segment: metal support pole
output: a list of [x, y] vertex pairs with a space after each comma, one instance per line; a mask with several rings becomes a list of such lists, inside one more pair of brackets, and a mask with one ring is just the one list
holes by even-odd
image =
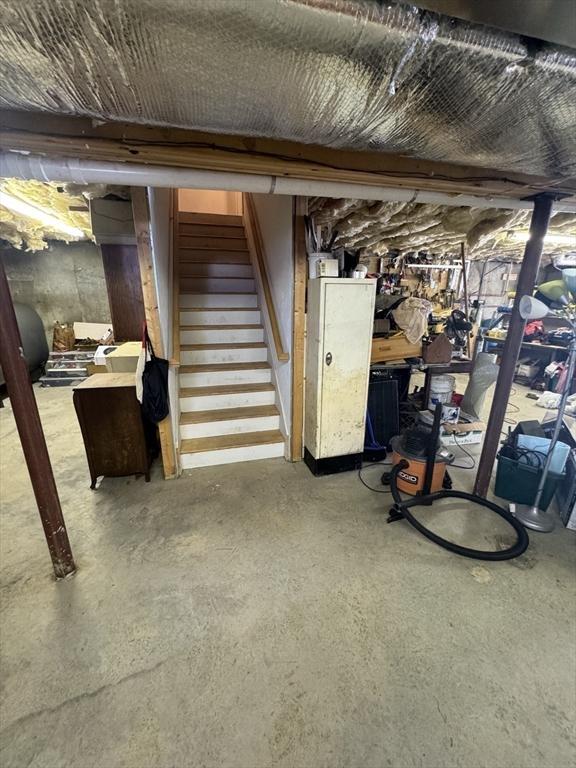
[[530, 227], [530, 234], [525, 249], [517, 284], [513, 309], [501, 358], [499, 371], [474, 488], [474, 494], [485, 497], [487, 493], [496, 456], [524, 333], [525, 323], [519, 313], [520, 298], [524, 295], [532, 295], [537, 278], [543, 246], [543, 242], [549, 223], [554, 198], [544, 193], [535, 197]]
[[[461, 257], [462, 269], [461, 273], [463, 282], [464, 302], [464, 311], [467, 322], [469, 319], [469, 302], [468, 298], [467, 275], [466, 253], [465, 244], [463, 241], [461, 244]], [[467, 354], [470, 359], [471, 355], [470, 331], [466, 331], [466, 338]]]
[[76, 569], [66, 529], [38, 410], [22, 348], [22, 344], [4, 267], [0, 261], [0, 325], [2, 329], [0, 336], [0, 361], [31, 481], [36, 499], [56, 578], [63, 578], [74, 573]]

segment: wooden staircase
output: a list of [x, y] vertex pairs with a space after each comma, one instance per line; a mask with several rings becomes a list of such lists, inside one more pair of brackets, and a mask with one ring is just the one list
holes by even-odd
[[280, 456], [284, 456], [284, 438], [280, 430], [280, 419], [268, 356], [248, 246], [241, 216], [179, 212], [177, 217], [175, 238], [179, 291], [178, 321], [180, 344], [180, 461], [182, 470]]

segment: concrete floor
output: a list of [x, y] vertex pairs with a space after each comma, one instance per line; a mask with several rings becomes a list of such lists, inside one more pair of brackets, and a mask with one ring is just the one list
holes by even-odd
[[[576, 759], [574, 534], [559, 526], [552, 535], [532, 534], [529, 551], [517, 560], [493, 564], [460, 558], [429, 543], [405, 523], [385, 524], [389, 497], [366, 490], [354, 474], [315, 479], [303, 464], [291, 465], [280, 459], [199, 470], [174, 482], [163, 482], [157, 467], [150, 485], [133, 478], [104, 480], [98, 490], [90, 492], [86, 462], [69, 389], [36, 390], [78, 570], [74, 578], [55, 584], [10, 408], [0, 410], [1, 468], [1, 768], [167, 768], [171, 766], [325, 768], [450, 768], [569, 768]], [[509, 533], [488, 513], [434, 510], [435, 525], [470, 545], [499, 546]], [[454, 472], [459, 487], [470, 486], [474, 472]], [[515, 400], [528, 416], [532, 407], [520, 387]], [[380, 469], [370, 468], [365, 478], [377, 486]]]

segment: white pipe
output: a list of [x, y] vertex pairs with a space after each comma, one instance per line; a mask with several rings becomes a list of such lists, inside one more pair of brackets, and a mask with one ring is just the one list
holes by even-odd
[[[3, 177], [44, 181], [73, 182], [82, 184], [99, 183], [118, 185], [221, 190], [308, 196], [322, 196], [336, 198], [352, 198], [396, 202], [413, 202], [486, 208], [520, 209], [533, 210], [533, 201], [489, 196], [459, 195], [362, 184], [320, 181], [264, 175], [199, 170], [167, 166], [99, 161], [74, 158], [59, 158], [4, 151], [0, 153], [0, 172]], [[559, 201], [554, 203], [554, 211], [576, 213], [576, 203]]]

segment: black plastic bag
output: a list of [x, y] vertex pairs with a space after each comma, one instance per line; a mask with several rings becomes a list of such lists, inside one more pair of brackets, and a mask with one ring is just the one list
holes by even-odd
[[156, 357], [148, 334], [145, 330], [146, 360], [142, 376], [142, 410], [146, 418], [154, 423], [158, 423], [168, 416], [169, 412], [168, 381], [168, 375], [169, 361]]

